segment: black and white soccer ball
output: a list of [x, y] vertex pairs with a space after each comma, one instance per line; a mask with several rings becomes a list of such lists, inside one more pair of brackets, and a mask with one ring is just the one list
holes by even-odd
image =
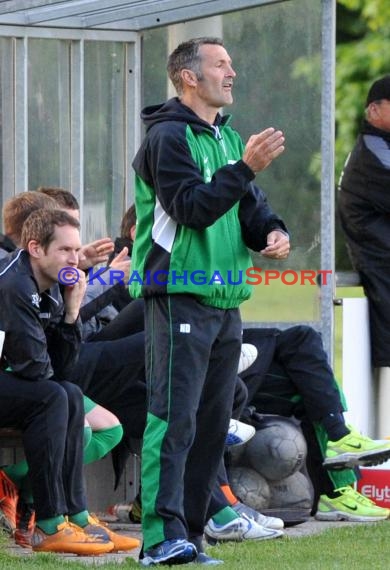
[[269, 508], [292, 508], [307, 509], [310, 511], [312, 507], [314, 494], [313, 490], [313, 486], [309, 478], [303, 473], [299, 471], [279, 481], [274, 481], [269, 483], [271, 495], [269, 503]]
[[302, 432], [298, 425], [288, 418], [270, 416], [264, 423], [263, 427], [259, 429], [250, 441], [246, 444], [245, 451], [245, 457], [246, 463], [269, 481], [277, 481], [286, 478], [301, 469], [305, 462], [307, 454], [307, 444]]
[[233, 467], [228, 470], [228, 474], [229, 482], [233, 492], [240, 501], [256, 510], [260, 511], [268, 506], [271, 495], [269, 485], [265, 478], [254, 470], [248, 467], [239, 466], [241, 467]]

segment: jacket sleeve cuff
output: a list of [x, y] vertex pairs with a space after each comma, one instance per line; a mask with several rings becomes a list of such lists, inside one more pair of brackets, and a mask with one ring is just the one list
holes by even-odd
[[248, 181], [252, 181], [255, 177], [256, 176], [254, 172], [252, 170], [243, 160], [239, 160], [234, 165], [239, 171]]

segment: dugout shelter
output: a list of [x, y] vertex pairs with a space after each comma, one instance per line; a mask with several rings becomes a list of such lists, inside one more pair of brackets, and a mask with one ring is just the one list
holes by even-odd
[[[258, 255], [254, 254], [254, 266], [279, 272], [279, 278], [255, 287], [253, 298], [242, 307], [243, 319], [251, 326], [284, 326], [306, 322], [321, 331], [330, 360], [333, 354], [334, 279], [334, 126], [335, 0], [96, 0], [2, 0], [0, 4], [0, 150], [1, 204], [16, 193], [44, 186], [58, 186], [72, 190], [81, 205], [82, 239], [87, 241], [108, 235], [117, 237], [122, 215], [133, 200], [133, 177], [131, 162], [144, 134], [139, 117], [142, 106], [158, 103], [173, 95], [165, 70], [167, 55], [180, 41], [197, 36], [210, 35], [223, 37], [237, 73], [234, 88], [234, 105], [225, 111], [233, 115], [233, 124], [244, 138], [269, 126], [281, 127], [286, 137], [286, 152], [267, 170], [259, 175], [257, 181], [265, 190], [273, 207], [285, 220], [291, 232], [293, 247], [289, 262], [266, 262]], [[318, 278], [319, 272], [327, 276], [326, 280]]]

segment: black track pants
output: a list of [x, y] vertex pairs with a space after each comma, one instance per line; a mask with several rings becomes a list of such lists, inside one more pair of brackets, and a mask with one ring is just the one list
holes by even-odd
[[225, 440], [232, 408], [241, 343], [241, 321], [238, 309], [222, 310], [200, 304], [193, 296], [175, 295], [145, 299], [146, 368], [147, 372], [148, 413], [142, 455], [142, 491], [144, 544], [146, 549], [166, 539], [183, 538], [202, 535], [211, 493], [215, 484], [218, 468], [224, 452]]

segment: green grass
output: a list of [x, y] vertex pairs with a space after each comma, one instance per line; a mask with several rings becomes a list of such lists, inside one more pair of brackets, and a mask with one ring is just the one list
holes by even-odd
[[261, 284], [254, 287], [252, 298], [243, 303], [241, 307], [241, 313], [244, 321], [272, 322], [282, 322], [289, 321], [293, 322], [308, 321], [315, 321], [319, 319], [319, 290], [317, 286], [308, 284], [302, 285], [285, 285], [279, 279], [270, 285], [265, 285]]
[[[379, 523], [358, 524], [327, 530], [319, 534], [296, 538], [288, 538], [259, 542], [231, 543], [207, 549], [209, 554], [225, 561], [223, 570], [257, 570], [261, 569], [274, 570], [348, 570], [387, 569], [390, 565], [389, 522], [384, 521]], [[21, 557], [0, 553], [0, 570], [19, 570], [30, 568], [49, 570], [54, 569], [65, 569], [84, 570], [91, 567], [103, 570], [118, 570], [118, 563], [100, 564], [98, 562], [91, 565], [76, 561], [67, 561], [53, 555], [38, 554]], [[134, 559], [128, 557], [123, 568], [133, 568], [140, 567]]]
[[298, 538], [286, 538], [258, 543], [235, 544], [231, 543], [217, 549], [213, 549], [213, 553], [225, 560], [224, 570], [236, 570], [240, 568], [244, 570], [253, 570], [263, 568], [269, 570], [281, 569], [286, 570], [357, 570], [370, 568], [377, 569], [389, 568], [390, 543], [388, 539], [389, 529], [389, 523], [385, 522], [371, 525], [367, 524], [350, 526], [328, 530], [320, 534]]

